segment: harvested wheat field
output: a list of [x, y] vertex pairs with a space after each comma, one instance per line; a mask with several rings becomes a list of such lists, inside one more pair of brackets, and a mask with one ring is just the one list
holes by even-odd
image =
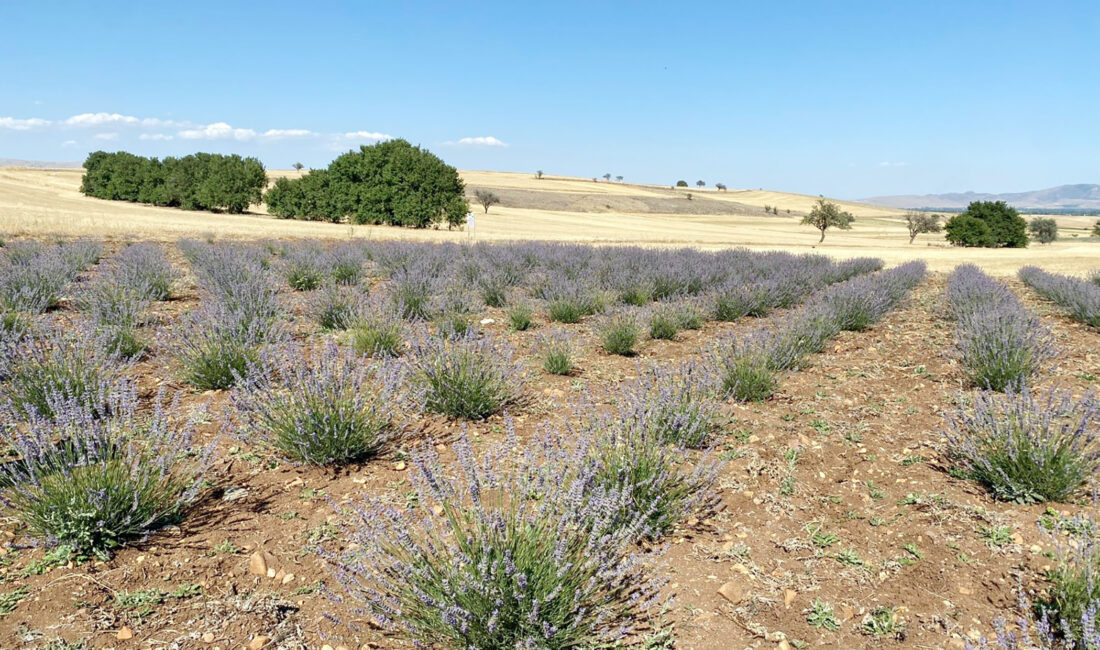
[[[478, 222], [480, 244], [388, 241], [391, 231], [107, 204], [75, 195], [75, 173], [0, 171], [6, 236], [0, 273], [4, 320], [0, 392], [12, 451], [0, 474], [6, 497], [0, 528], [0, 647], [183, 648], [303, 648], [510, 647], [518, 629], [534, 647], [743, 648], [865, 647], [960, 648], [1015, 624], [1021, 596], [1051, 608], [1097, 558], [1090, 520], [1100, 454], [1100, 423], [1093, 391], [1100, 373], [1099, 286], [1037, 271], [997, 280], [968, 265], [952, 275], [900, 260], [911, 250], [943, 269], [955, 250], [906, 245], [892, 214], [873, 217], [874, 233], [831, 233], [825, 246], [771, 253], [763, 223], [798, 240], [814, 237], [729, 196], [728, 216], [651, 215], [495, 207]], [[1072, 244], [1022, 250], [1019, 258], [990, 265], [999, 276], [1025, 261], [1055, 271], [1071, 266]], [[669, 190], [593, 184], [611, 200], [665, 199]], [[517, 175], [470, 173], [469, 183], [539, 192]], [[465, 233], [400, 230], [408, 237], [465, 240]], [[1021, 417], [1033, 446], [1007, 432], [1014, 412]], [[557, 193], [591, 197], [581, 181], [563, 181]], [[585, 219], [611, 225], [570, 234]], [[655, 248], [612, 246], [635, 236]], [[507, 242], [522, 233], [558, 242]], [[1076, 433], [1070, 441], [1055, 434], [1063, 422]], [[609, 243], [595, 249], [563, 239]], [[874, 248], [889, 235], [903, 244]]]
[[[491, 188], [502, 200], [485, 215], [475, 204], [476, 233], [381, 226], [357, 226], [270, 219], [259, 205], [247, 215], [221, 215], [90, 198], [79, 194], [81, 169], [0, 168], [0, 234], [38, 236], [55, 235], [169, 241], [182, 237], [259, 238], [390, 239], [428, 241], [509, 241], [532, 240], [656, 246], [689, 246], [710, 250], [742, 246], [754, 249], [824, 254], [837, 259], [873, 255], [891, 264], [917, 259], [926, 261], [932, 270], [949, 270], [961, 262], [975, 262], [994, 275], [1011, 275], [1028, 263], [1063, 272], [1079, 272], [1099, 264], [1100, 244], [1088, 235], [1095, 218], [1058, 216], [1062, 237], [1058, 242], [1018, 249], [960, 249], [946, 245], [941, 235], [922, 235], [910, 246], [902, 211], [840, 201], [839, 205], [857, 217], [852, 231], [831, 231], [821, 245], [815, 229], [797, 223], [818, 197], [756, 190], [677, 189], [552, 176], [537, 179], [529, 174], [501, 172], [461, 172], [469, 192]], [[765, 214], [763, 206], [776, 206], [779, 216]], [[301, 175], [295, 172], [272, 172], [273, 177]]]

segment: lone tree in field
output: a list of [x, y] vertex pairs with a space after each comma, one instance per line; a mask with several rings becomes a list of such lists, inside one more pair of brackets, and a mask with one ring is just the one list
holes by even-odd
[[706, 185], [705, 181], [701, 180], [697, 180], [696, 182], [696, 186], [701, 188], [705, 186]]
[[291, 166], [297, 171], [301, 171], [304, 167], [304, 165], [300, 162], [296, 162]]
[[1002, 201], [976, 201], [969, 204], [967, 210], [950, 218], [945, 225], [946, 236], [948, 241], [957, 246], [978, 247], [995, 247], [1022, 248], [1028, 246], [1027, 223], [1016, 210]]
[[494, 193], [488, 190], [475, 190], [475, 200], [483, 206], [485, 214], [489, 211], [490, 206], [500, 203], [500, 198]]
[[605, 173], [603, 176], [603, 177], [606, 181], [610, 181], [610, 180], [612, 176], [610, 173]]
[[1098, 220], [1094, 225], [1092, 232], [1092, 236], [1096, 237], [1100, 237], [1100, 220]]
[[620, 183], [622, 182], [624, 178], [622, 175], [618, 175], [617, 177], [616, 175], [616, 181]]
[[721, 183], [716, 183], [715, 186], [717, 190], [721, 191], [725, 191], [727, 190], [727, 186], [725, 184]]
[[1056, 222], [1053, 218], [1037, 217], [1030, 221], [1028, 228], [1032, 238], [1042, 244], [1047, 244], [1058, 239], [1058, 227]]
[[678, 180], [675, 185], [677, 187], [688, 187], [688, 183], [684, 180]]
[[535, 175], [536, 179], [542, 179], [544, 171], [540, 169], [541, 170], [537, 170]]
[[810, 212], [802, 219], [801, 223], [813, 226], [821, 232], [819, 243], [823, 242], [826, 232], [830, 228], [837, 228], [843, 230], [850, 230], [854, 217], [851, 213], [841, 210], [836, 204], [829, 202], [822, 198], [818, 201]]
[[911, 245], [919, 234], [932, 233], [937, 233], [943, 231], [940, 222], [942, 215], [915, 211], [908, 211], [905, 217], [910, 238], [909, 242]]

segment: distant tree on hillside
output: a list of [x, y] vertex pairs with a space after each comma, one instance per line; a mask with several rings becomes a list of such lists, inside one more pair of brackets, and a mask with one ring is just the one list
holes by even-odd
[[851, 213], [841, 210], [836, 204], [829, 202], [822, 198], [815, 205], [809, 214], [802, 219], [801, 224], [812, 225], [822, 233], [818, 243], [823, 242], [827, 229], [834, 228], [845, 230], [850, 230], [854, 217]]
[[908, 211], [905, 217], [910, 238], [909, 243], [912, 244], [917, 235], [927, 233], [937, 233], [942, 231], [942, 227], [940, 223], [943, 215], [914, 211]]
[[675, 185], [677, 187], [688, 187], [688, 183], [684, 180], [678, 180]]
[[695, 185], [701, 188], [705, 186], [706, 185], [705, 181], [701, 180], [697, 180]]
[[617, 182], [622, 182], [624, 178], [622, 175], [619, 175], [615, 177]]
[[300, 162], [296, 162], [291, 166], [297, 171], [301, 171], [304, 167], [304, 165]]
[[1100, 220], [1098, 220], [1094, 225], [1092, 232], [1092, 236], [1099, 237], [1100, 237]]
[[536, 179], [542, 179], [544, 171], [540, 169], [541, 170], [537, 170], [535, 175]]
[[1032, 237], [1034, 239], [1042, 244], [1046, 244], [1057, 240], [1058, 236], [1058, 227], [1056, 222], [1053, 218], [1041, 217], [1036, 217], [1031, 220], [1028, 227]]
[[690, 201], [691, 200], [693, 199], [693, 195], [689, 192], [690, 193], [686, 193], [686, 199]]
[[721, 191], [725, 191], [727, 190], [727, 186], [725, 184], [721, 183], [716, 183], [715, 186], [717, 190]]
[[605, 173], [603, 176], [603, 177], [606, 181], [610, 181], [610, 180], [612, 176], [610, 173]]
[[484, 213], [487, 213], [490, 206], [500, 203], [500, 198], [494, 193], [488, 190], [479, 190], [481, 189], [475, 191], [475, 200], [484, 207]]

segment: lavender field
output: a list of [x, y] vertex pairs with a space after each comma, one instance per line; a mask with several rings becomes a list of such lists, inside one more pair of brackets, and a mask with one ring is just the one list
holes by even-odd
[[0, 468], [0, 647], [309, 648], [554, 648], [911, 647], [1098, 648], [1100, 549], [1094, 513], [1100, 454], [1098, 284], [1027, 267], [1018, 280], [993, 279], [971, 264], [940, 275], [918, 261], [886, 267], [881, 260], [782, 253], [549, 244], [181, 240], [177, 244], [13, 239], [0, 246], [0, 412], [6, 452]]

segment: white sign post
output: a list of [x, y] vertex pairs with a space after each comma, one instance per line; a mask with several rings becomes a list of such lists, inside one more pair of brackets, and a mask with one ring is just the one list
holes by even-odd
[[474, 213], [470, 212], [466, 214], [466, 219], [465, 226], [467, 231], [468, 239], [472, 239], [475, 227], [475, 217]]

